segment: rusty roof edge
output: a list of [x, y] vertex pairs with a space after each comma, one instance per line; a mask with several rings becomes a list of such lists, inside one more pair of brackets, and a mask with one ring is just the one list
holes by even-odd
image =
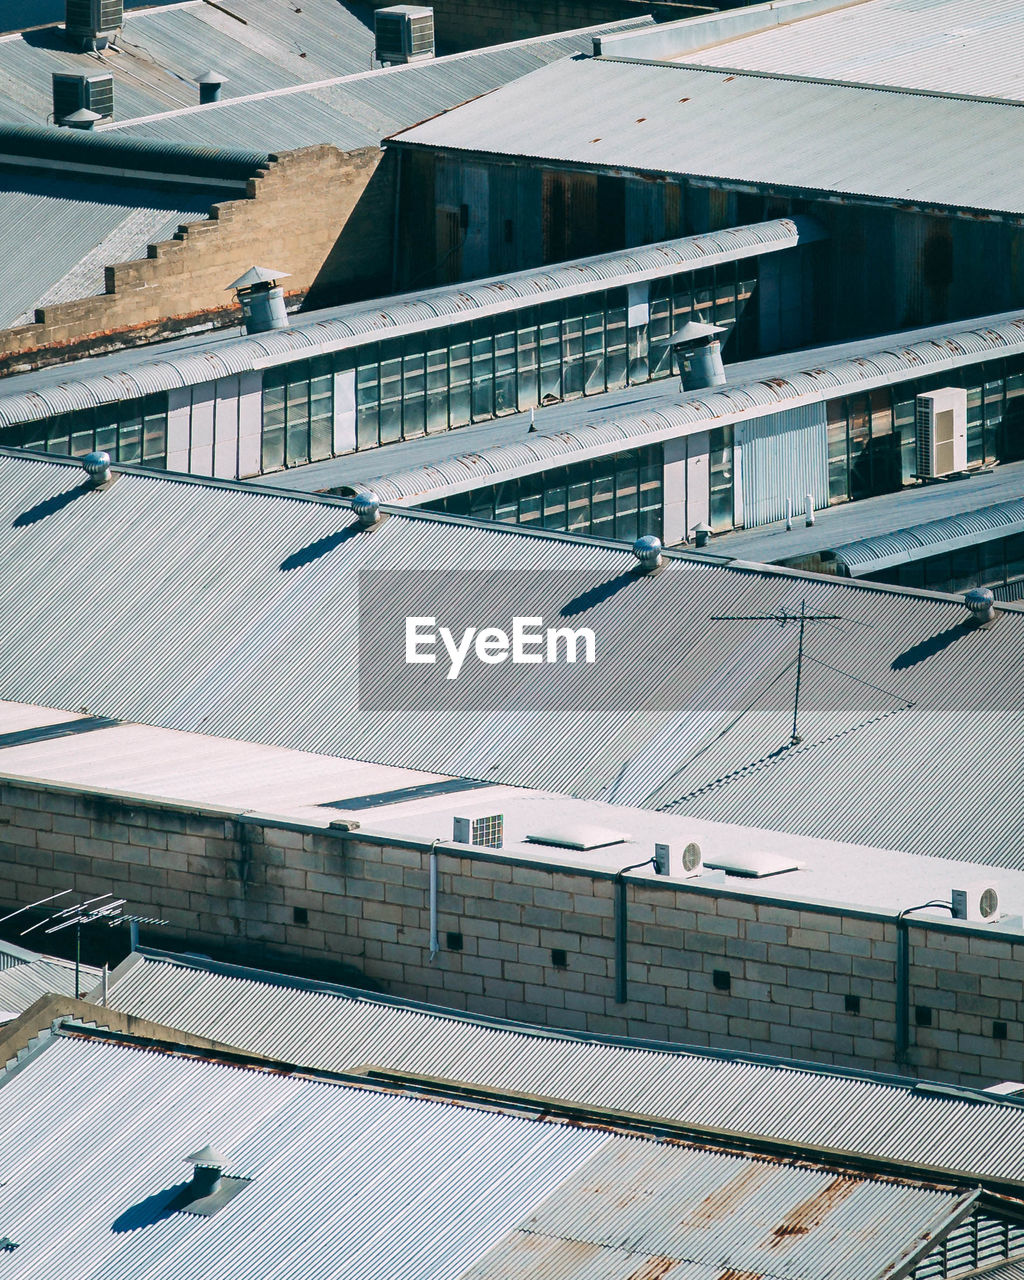
[[558, 1098], [519, 1093], [368, 1065], [363, 1078], [435, 1096], [507, 1109], [512, 1106], [570, 1123], [597, 1124], [673, 1141], [800, 1164], [827, 1165], [848, 1174], [901, 1183], [926, 1184], [937, 1189], [961, 1188], [973, 1193], [1000, 1196], [1007, 1200], [1001, 1211], [1024, 1215], [1024, 1179], [986, 1179], [981, 1183], [977, 1173], [854, 1152], [847, 1149], [804, 1144], [757, 1134], [691, 1123], [671, 1118], [584, 1105]]

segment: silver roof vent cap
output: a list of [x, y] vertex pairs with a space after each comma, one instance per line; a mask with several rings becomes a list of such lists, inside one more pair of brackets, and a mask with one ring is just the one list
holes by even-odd
[[109, 453], [102, 451], [94, 451], [82, 457], [82, 465], [88, 476], [91, 487], [98, 487], [108, 482], [111, 477], [111, 459]]
[[352, 508], [362, 528], [371, 528], [380, 521], [380, 505], [377, 496], [370, 492], [363, 492], [356, 495], [352, 500]]
[[195, 81], [199, 85], [200, 99], [200, 104], [204, 104], [217, 101], [220, 99], [222, 85], [226, 82], [226, 77], [217, 71], [208, 70], [196, 76]]
[[83, 107], [64, 117], [59, 123], [64, 126], [84, 130], [92, 130], [98, 120], [102, 118], [100, 114]]
[[660, 567], [662, 563], [662, 554], [663, 546], [659, 538], [653, 535], [644, 535], [634, 542], [632, 550], [641, 567], [644, 572], [650, 572]]
[[994, 594], [987, 588], [974, 588], [965, 593], [964, 601], [976, 622], [981, 625], [992, 621], [995, 615], [994, 604]]

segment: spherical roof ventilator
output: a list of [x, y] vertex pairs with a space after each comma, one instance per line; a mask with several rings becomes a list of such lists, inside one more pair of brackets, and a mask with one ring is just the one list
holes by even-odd
[[112, 479], [111, 460], [109, 453], [102, 451], [94, 451], [84, 456], [81, 461], [83, 468], [87, 474], [89, 487], [95, 489], [99, 488], [109, 483]]
[[993, 592], [987, 588], [975, 588], [965, 592], [964, 601], [974, 620], [979, 625], [984, 625], [994, 620], [995, 614]]
[[659, 538], [653, 535], [644, 535], [635, 541], [632, 549], [643, 573], [649, 573], [661, 567], [663, 560], [662, 554], [663, 546]]
[[360, 526], [364, 529], [370, 529], [377, 525], [381, 519], [380, 504], [376, 495], [371, 492], [361, 492], [352, 499], [351, 508], [356, 516]]

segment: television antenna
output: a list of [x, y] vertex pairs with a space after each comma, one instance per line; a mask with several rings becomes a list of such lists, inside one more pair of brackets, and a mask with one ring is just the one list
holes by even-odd
[[841, 615], [808, 613], [806, 607], [806, 599], [802, 599], [799, 613], [790, 611], [784, 607], [774, 613], [750, 615], [712, 615], [711, 621], [773, 621], [783, 628], [791, 623], [798, 624], [798, 647], [792, 728], [790, 746], [799, 745], [802, 739], [798, 732], [798, 719], [804, 651], [805, 625], [809, 622], [842, 620]]
[[[133, 951], [137, 946], [139, 924], [168, 925], [168, 921], [158, 918], [123, 913], [126, 899], [115, 899], [111, 893], [105, 893], [53, 912], [21, 932], [22, 938], [40, 928], [47, 935], [56, 933], [68, 928], [75, 928], [75, 999], [80, 998], [81, 932], [83, 926], [95, 923], [103, 923], [110, 927], [129, 925], [131, 932], [131, 943]], [[0, 924], [17, 915], [67, 896], [74, 891], [66, 889], [37, 901], [0, 918]]]

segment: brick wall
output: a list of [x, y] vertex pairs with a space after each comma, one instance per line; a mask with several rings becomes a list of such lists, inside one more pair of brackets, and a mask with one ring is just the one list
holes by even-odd
[[[439, 955], [429, 955], [429, 855], [426, 847], [203, 809], [9, 781], [0, 797], [0, 903], [21, 905], [68, 886], [86, 895], [112, 891], [136, 910], [166, 917], [170, 927], [151, 942], [218, 951], [228, 942], [242, 961], [309, 969], [315, 962], [348, 962], [391, 993], [562, 1027], [795, 1056], [840, 1065], [894, 1071], [896, 924], [879, 914], [797, 906], [709, 886], [629, 880], [628, 1003], [615, 1003], [614, 880], [607, 875], [512, 861], [498, 854], [439, 852]], [[907, 1070], [968, 1085], [1022, 1077], [1024, 1034], [1018, 1015], [1024, 991], [1024, 942], [938, 921], [910, 928], [910, 1051]], [[995, 1022], [1005, 1023], [1006, 1039], [993, 1038]]]
[[227, 286], [255, 264], [290, 273], [282, 283], [289, 297], [303, 299], [311, 289], [323, 301], [369, 296], [389, 286], [392, 232], [390, 166], [381, 164], [383, 154], [376, 146], [347, 153], [323, 144], [282, 154], [266, 170], [250, 180], [246, 197], [213, 205], [210, 219], [181, 226], [173, 239], [150, 246], [147, 258], [107, 267], [104, 294], [38, 309], [35, 323], [0, 332], [0, 372], [12, 372], [75, 356], [151, 340], [158, 335], [194, 331], [212, 324], [237, 323], [240, 312]]

